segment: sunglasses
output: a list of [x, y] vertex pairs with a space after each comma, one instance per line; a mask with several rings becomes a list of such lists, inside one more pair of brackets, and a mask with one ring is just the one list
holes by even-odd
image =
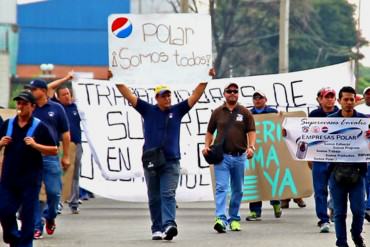
[[228, 94], [232, 94], [233, 93], [234, 94], [238, 94], [238, 90], [234, 90], [228, 89], [224, 91]]

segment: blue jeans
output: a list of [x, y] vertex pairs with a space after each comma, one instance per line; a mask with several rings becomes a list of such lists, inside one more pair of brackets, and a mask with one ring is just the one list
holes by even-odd
[[315, 206], [316, 214], [320, 221], [320, 223], [329, 223], [329, 218], [327, 210], [329, 206], [328, 203], [328, 199], [329, 193], [328, 189], [330, 174], [329, 168], [329, 164], [325, 162], [313, 162], [312, 170], [313, 184], [314, 192]]
[[[33, 247], [34, 219], [34, 202], [38, 197], [40, 189], [40, 186], [30, 186], [20, 189], [21, 188], [13, 189], [5, 188], [0, 183], [0, 219], [3, 230], [3, 237], [4, 241], [12, 246], [21, 247]], [[19, 232], [16, 217], [16, 213], [22, 207], [21, 224], [21, 229]]]
[[[258, 215], [256, 216], [261, 216], [262, 212], [262, 201], [257, 201], [259, 202], [252, 202], [249, 204], [249, 208], [251, 212], [254, 212]], [[272, 206], [275, 205], [280, 205], [280, 201], [278, 200], [271, 200], [270, 203]]]
[[[215, 178], [216, 182], [215, 203], [216, 204], [215, 215], [222, 220], [227, 224], [233, 220], [240, 221], [240, 217], [239, 212], [241, 202], [243, 195], [244, 172], [245, 170], [246, 157], [244, 154], [240, 156], [233, 156], [224, 154], [224, 160], [219, 164], [214, 165]], [[226, 217], [226, 203], [229, 186], [231, 187], [231, 196], [229, 204], [229, 208], [228, 212], [229, 218]]]
[[43, 156], [43, 181], [44, 181], [47, 198], [47, 209], [45, 210], [42, 203], [41, 205], [37, 197], [35, 209], [35, 228], [43, 232], [43, 226], [42, 217], [49, 221], [55, 219], [57, 215], [58, 206], [60, 199], [61, 195], [62, 183], [61, 176], [62, 174], [58, 156]]
[[163, 232], [169, 225], [177, 226], [175, 219], [176, 217], [176, 190], [178, 185], [180, 173], [180, 165], [179, 160], [174, 160], [170, 161], [167, 161], [165, 165], [155, 172], [150, 172], [144, 168], [144, 173], [147, 186], [147, 192], [149, 203], [149, 207], [152, 224], [151, 229], [153, 233], [157, 231]]
[[346, 221], [347, 211], [347, 203], [348, 197], [350, 202], [350, 208], [352, 212], [353, 217], [352, 221], [351, 230], [352, 237], [358, 237], [361, 235], [363, 228], [365, 209], [365, 176], [362, 176], [356, 184], [352, 186], [344, 186], [336, 182], [333, 174], [330, 175], [329, 185], [333, 201], [335, 223], [336, 239], [337, 237], [336, 246], [347, 245]]

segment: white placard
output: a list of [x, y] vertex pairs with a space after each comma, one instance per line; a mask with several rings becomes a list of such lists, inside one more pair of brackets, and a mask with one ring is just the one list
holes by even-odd
[[366, 118], [285, 118], [283, 126], [287, 131], [287, 136], [285, 140], [292, 157], [296, 160], [318, 161], [327, 162], [348, 162], [352, 163], [359, 162], [370, 162], [370, 140], [367, 139], [365, 133], [369, 130], [370, 119]]
[[159, 14], [145, 15], [123, 14], [114, 14], [109, 16], [108, 21], [109, 61], [109, 67], [113, 74], [115, 80], [120, 80], [133, 85], [156, 84], [193, 83], [209, 80], [208, 72], [212, 65], [211, 19], [209, 15], [201, 14]]

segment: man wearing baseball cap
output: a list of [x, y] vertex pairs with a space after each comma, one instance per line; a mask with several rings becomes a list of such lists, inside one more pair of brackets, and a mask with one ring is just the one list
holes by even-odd
[[[144, 139], [143, 153], [151, 149], [159, 148], [163, 151], [166, 163], [153, 171], [148, 168], [144, 168], [144, 174], [147, 187], [147, 191], [149, 202], [149, 208], [152, 224], [151, 228], [152, 236], [152, 240], [172, 240], [178, 233], [176, 221], [176, 201], [175, 196], [180, 174], [180, 134], [181, 120], [186, 113], [195, 105], [203, 93], [207, 85], [207, 82], [202, 82], [198, 84], [189, 98], [174, 105], [171, 104], [171, 99], [172, 93], [169, 87], [164, 85], [159, 85], [154, 88], [155, 98], [157, 104], [153, 105], [135, 96], [127, 86], [122, 83], [116, 85], [122, 95], [138, 112], [143, 117], [144, 121], [143, 127]], [[214, 77], [215, 71], [211, 68], [209, 75]]]
[[[48, 130], [47, 126], [32, 116], [35, 106], [35, 99], [30, 92], [24, 91], [15, 97], [17, 113], [15, 117], [6, 120], [0, 128], [0, 150], [5, 146], [2, 175], [0, 181], [0, 219], [3, 230], [3, 240], [11, 246], [32, 246], [35, 219], [34, 216], [35, 201], [37, 201], [41, 185], [43, 166], [42, 155], [57, 155], [57, 148], [56, 144]], [[22, 215], [20, 219], [23, 225], [19, 231], [16, 219], [16, 213], [22, 207]]]
[[45, 81], [38, 79], [32, 81], [24, 87], [29, 88], [36, 101], [36, 107], [33, 115], [45, 123], [49, 130], [55, 142], [58, 146], [61, 139], [63, 150], [63, 155], [61, 159], [61, 165], [59, 159], [58, 155], [47, 155], [43, 156], [44, 168], [43, 177], [47, 198], [47, 210], [43, 210], [44, 203], [35, 208], [35, 229], [34, 238], [37, 239], [42, 238], [44, 224], [43, 217], [45, 220], [45, 227], [46, 231], [49, 235], [53, 234], [56, 228], [55, 218], [57, 217], [58, 207], [61, 198], [62, 182], [61, 178], [62, 174], [62, 170], [61, 167], [66, 168], [70, 165], [69, 156], [69, 146], [70, 140], [69, 123], [65, 111], [61, 105], [48, 99], [47, 92], [47, 85]]

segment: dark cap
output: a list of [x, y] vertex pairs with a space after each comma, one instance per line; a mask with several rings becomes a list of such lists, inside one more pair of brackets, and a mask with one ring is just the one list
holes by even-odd
[[254, 97], [258, 95], [262, 97], [262, 98], [266, 98], [266, 96], [263, 92], [259, 91], [255, 91], [253, 94], [253, 98]]
[[34, 80], [32, 80], [27, 86], [26, 84], [25, 88], [33, 89], [31, 88], [38, 88], [47, 89], [47, 85], [45, 81], [44, 80], [36, 79]]
[[22, 100], [32, 103], [30, 104], [35, 104], [35, 99], [31, 92], [27, 91], [22, 91], [19, 95], [13, 98], [13, 100], [18, 101], [18, 100]]

